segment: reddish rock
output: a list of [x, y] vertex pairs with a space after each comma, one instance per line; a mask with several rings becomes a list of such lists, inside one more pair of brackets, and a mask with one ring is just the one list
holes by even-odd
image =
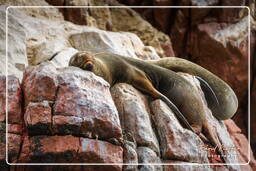
[[[122, 137], [122, 133], [119, 119], [118, 114], [110, 93], [109, 89], [109, 85], [106, 81], [90, 72], [84, 71], [74, 67], [70, 67], [62, 70], [58, 76], [59, 86], [59, 90], [57, 94], [57, 98], [54, 107], [54, 115], [70, 116], [74, 116], [73, 119], [78, 117], [81, 119], [76, 119], [71, 122], [73, 122], [71, 126], [75, 123], [76, 125], [81, 123], [80, 134], [87, 137], [91, 137], [90, 136], [101, 139], [110, 139], [112, 138], [119, 139]], [[73, 120], [69, 118], [69, 122]], [[63, 126], [65, 126], [65, 122], [63, 122]], [[73, 132], [73, 134], [77, 134], [77, 132]]]
[[22, 125], [18, 124], [8, 124], [8, 133], [16, 134], [21, 135], [22, 135], [23, 131]]
[[21, 142], [22, 140], [21, 136], [16, 134], [8, 133], [8, 161], [9, 163], [16, 162], [19, 154]]
[[21, 91], [21, 87], [18, 78], [17, 78], [13, 76], [8, 76], [8, 112], [8, 123], [13, 124], [21, 124], [22, 120], [22, 113], [21, 102], [22, 98]]
[[[242, 13], [244, 13], [244, 15], [248, 15], [248, 9], [246, 8], [219, 8], [221, 9], [217, 9], [216, 11], [218, 18], [218, 19], [220, 22], [233, 23], [240, 21], [242, 16], [243, 16]], [[225, 6], [245, 6], [250, 4], [246, 4], [246, 0], [235, 0], [237, 1], [230, 0], [226, 0], [224, 1], [219, 1], [222, 2], [218, 5]], [[252, 3], [252, 0], [251, 2], [247, 1], [247, 2]]]
[[30, 135], [47, 135], [51, 134], [51, 129], [52, 115], [52, 111], [48, 101], [45, 101], [41, 102], [34, 102], [36, 103], [30, 102], [28, 105], [26, 109], [26, 111], [24, 115], [24, 121]]
[[165, 42], [167, 43], [162, 43], [161, 46], [164, 51], [164, 56], [162, 57], [168, 57], [175, 56], [174, 49], [173, 51], [173, 46], [171, 42]]
[[71, 134], [76, 135], [80, 135], [80, 129], [83, 122], [83, 119], [79, 117], [74, 116], [70, 116], [55, 115], [52, 119], [52, 124], [54, 133], [61, 135], [66, 135]]
[[6, 97], [5, 99], [6, 95], [6, 77], [4, 75], [0, 75], [0, 122], [6, 121], [5, 120], [5, 116], [6, 110], [5, 105], [6, 107]]
[[[151, 9], [153, 10], [153, 14], [155, 23], [155, 26], [164, 32], [167, 33], [169, 32], [171, 22], [174, 18], [173, 19], [172, 12], [175, 10], [172, 8], [154, 8], [156, 9]], [[175, 5], [175, 3], [174, 1], [166, 0], [154, 0], [153, 2], [155, 6], [171, 6]]]
[[177, 10], [176, 14], [176, 18], [172, 27], [171, 29], [170, 27], [170, 37], [172, 42], [174, 42], [176, 43], [173, 43], [173, 47], [175, 55], [180, 57], [187, 56], [187, 47], [186, 47], [188, 42], [186, 41], [187, 37], [188, 25], [189, 25], [188, 21], [185, 16], [181, 10]]
[[[119, 146], [114, 145], [107, 142], [85, 138], [80, 138], [80, 141], [81, 145], [78, 152], [78, 161], [84, 163], [123, 163], [123, 149]], [[122, 170], [122, 166], [113, 166], [113, 170]]]
[[[0, 136], [0, 163], [5, 163], [6, 153], [6, 144], [3, 139], [4, 137], [5, 139], [5, 134], [3, 134]], [[1, 136], [3, 135], [3, 137]]]
[[[250, 166], [251, 170], [255, 170], [256, 168], [256, 162], [251, 149], [250, 146], [250, 145], [246, 137], [241, 132], [241, 131], [234, 122], [235, 121], [231, 120], [232, 119], [224, 121], [224, 122], [229, 132], [234, 143], [236, 147], [238, 152], [239, 152], [239, 157], [240, 163], [246, 163], [250, 161], [249, 165], [247, 166]], [[248, 169], [250, 167], [244, 167], [244, 169]]]
[[[91, 139], [74, 137], [69, 135], [70, 136], [41, 136], [25, 137], [23, 143], [21, 153], [18, 162], [29, 162], [36, 163], [34, 162], [43, 163], [123, 163], [123, 151], [121, 147], [113, 145], [107, 142], [96, 140]], [[122, 170], [122, 166], [113, 166], [112, 169], [115, 170]]]
[[25, 99], [25, 106], [27, 106], [29, 102], [41, 102], [44, 100], [50, 101], [54, 101], [55, 99], [58, 83], [57, 84], [56, 73], [56, 69], [53, 64], [49, 63], [48, 61], [37, 66], [27, 68], [24, 74], [23, 81], [23, 91]]
[[24, 139], [21, 152], [19, 157], [18, 162], [31, 163], [29, 162], [36, 163], [62, 163], [77, 162], [76, 156], [79, 148], [79, 139], [78, 137], [68, 136], [35, 136], [31, 137], [25, 136]]

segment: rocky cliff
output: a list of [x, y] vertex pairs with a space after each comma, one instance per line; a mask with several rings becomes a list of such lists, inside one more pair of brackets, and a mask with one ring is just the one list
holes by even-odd
[[[210, 144], [201, 140], [197, 135], [182, 127], [172, 111], [161, 100], [153, 100], [128, 84], [122, 83], [110, 87], [106, 81], [90, 72], [67, 66], [70, 57], [79, 50], [86, 50], [93, 53], [108, 52], [134, 58], [149, 59], [157, 59], [163, 56], [180, 56], [180, 52], [188, 53], [184, 45], [180, 46], [180, 42], [186, 42], [180, 37], [186, 37], [189, 28], [184, 26], [184, 35], [179, 37], [181, 29], [171, 32], [171, 36], [159, 31], [137, 13], [129, 8], [59, 8], [8, 8], [8, 37], [7, 48], [5, 44], [5, 22], [1, 22], [0, 29], [2, 38], [0, 51], [1, 57], [0, 98], [0, 125], [1, 129], [0, 146], [0, 160], [3, 165], [7, 154], [9, 163], [116, 163], [108, 166], [97, 165], [91, 166], [3, 166], [7, 170], [125, 170], [256, 170], [256, 164], [246, 137], [232, 120], [218, 121], [213, 117], [204, 99], [204, 95], [197, 80], [191, 75], [179, 73], [192, 83], [202, 98], [207, 118], [216, 128], [220, 140], [224, 147], [226, 156], [224, 161], [213, 149]], [[246, 54], [243, 49], [247, 47], [245, 31], [247, 27], [246, 18], [242, 16], [236, 22], [223, 27], [215, 19], [213, 24], [204, 24], [196, 22], [196, 29], [193, 35], [197, 42], [194, 48], [199, 48], [192, 55], [198, 56], [198, 60], [216, 59], [210, 55], [224, 53], [230, 64], [226, 66], [236, 73], [241, 72], [242, 76], [232, 78], [240, 84], [247, 80], [244, 70]], [[4, 2], [5, 5], [33, 5], [53, 7], [49, 5], [68, 5], [72, 6], [83, 5], [121, 5], [115, 1], [51, 1], [18, 0], [14, 2]], [[231, 165], [208, 166], [192, 165], [187, 164], [218, 163], [224, 162]], [[8, 77], [4, 76], [6, 69], [5, 62], [5, 49], [8, 48]], [[0, 6], [0, 13], [1, 21], [5, 21], [5, 11], [7, 6]], [[8, 153], [5, 155], [5, 133], [7, 127]], [[184, 23], [180, 18], [176, 16], [176, 28]], [[185, 10], [180, 10], [177, 15], [189, 15]], [[249, 164], [241, 166], [232, 163], [246, 163], [251, 159]], [[163, 165], [146, 165], [146, 163], [160, 163]], [[205, 47], [211, 49], [213, 53], [208, 53]], [[7, 103], [7, 126], [6, 123], [6, 99]], [[165, 20], [161, 20], [162, 24], [169, 23]], [[7, 84], [8, 96], [6, 97], [6, 85]], [[219, 58], [214, 66], [219, 65]], [[206, 15], [200, 13], [196, 17]], [[125, 166], [121, 163], [130, 163]], [[245, 89], [241, 85], [241, 91]]]

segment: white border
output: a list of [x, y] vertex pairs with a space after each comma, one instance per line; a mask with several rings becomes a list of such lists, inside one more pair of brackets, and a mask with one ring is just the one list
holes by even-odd
[[138, 165], [179, 165], [184, 166], [182, 165], [201, 166], [214, 166], [221, 165], [219, 166], [238, 165], [247, 165], [251, 162], [251, 157], [250, 148], [248, 148], [248, 157], [249, 161], [246, 163], [202, 163], [204, 164], [196, 163], [142, 163], [9, 163], [8, 160], [8, 97], [8, 43], [8, 10], [11, 8], [86, 8], [130, 8], [184, 8], [247, 8], [249, 17], [248, 18], [248, 147], [250, 147], [250, 101], [250, 71], [251, 73], [250, 66], [251, 68], [250, 61], [250, 8], [247, 6], [8, 6], [6, 9], [6, 163], [9, 165]]

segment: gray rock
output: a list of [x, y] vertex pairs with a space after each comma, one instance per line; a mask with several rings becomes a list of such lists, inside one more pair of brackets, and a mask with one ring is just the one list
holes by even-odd
[[[137, 149], [138, 159], [140, 164], [146, 164], [144, 165], [140, 165], [139, 168], [140, 171], [162, 171], [161, 161], [160, 159], [155, 152], [151, 149], [147, 147], [138, 147]], [[155, 164], [153, 163], [158, 164], [160, 165], [146, 165], [149, 164]]]
[[73, 48], [67, 48], [65, 49], [64, 49], [57, 54], [52, 60], [51, 58], [51, 62], [58, 68], [63, 67], [67, 67], [70, 59], [76, 52], [77, 52], [79, 51]]
[[[22, 73], [24, 72], [25, 68], [28, 64], [27, 58], [26, 55], [26, 47], [25, 43], [26, 38], [25, 33], [25, 29], [22, 23], [19, 19], [16, 18], [17, 15], [24, 18], [24, 14], [20, 13], [21, 12], [14, 13], [12, 9], [8, 9], [8, 38], [7, 47], [4, 45], [6, 45], [5, 38], [6, 31], [5, 28], [6, 27], [5, 22], [1, 22], [0, 27], [0, 33], [1, 37], [0, 44], [1, 45], [0, 50], [0, 73], [5, 74], [6, 74], [6, 58], [8, 58], [8, 74], [11, 75], [11, 74], [16, 75], [20, 80], [22, 77]], [[1, 6], [0, 9], [0, 19], [1, 21], [5, 21], [6, 14], [5, 10], [6, 6]], [[6, 48], [7, 48], [7, 53], [8, 52], [6, 57]]]
[[145, 146], [150, 148], [158, 154], [159, 154], [159, 144], [157, 140], [156, 136], [152, 128], [150, 117], [150, 110], [148, 104], [147, 98], [143, 95], [137, 90], [130, 85], [124, 83], [120, 83], [111, 88], [111, 93], [118, 111], [121, 122], [122, 127], [124, 130], [124, 134], [130, 134], [134, 139], [139, 146]]
[[81, 33], [72, 34], [70, 37], [70, 41], [73, 47], [79, 50], [84, 50], [89, 51], [93, 53], [99, 53], [106, 52], [120, 55], [130, 57], [137, 58], [139, 57], [145, 59], [158, 59], [159, 57], [154, 49], [146, 47], [142, 42], [136, 35], [132, 33], [120, 32], [113, 32], [105, 31], [94, 28], [89, 29], [88, 27], [88, 29], [84, 29]]
[[204, 163], [208, 163], [207, 154], [206, 150], [205, 152], [200, 148], [203, 143], [198, 136], [189, 130], [183, 128], [180, 124], [175, 115], [168, 107], [165, 103], [160, 100], [156, 100], [151, 103], [151, 107], [153, 114], [153, 119], [160, 138], [160, 146], [162, 158], [166, 160], [171, 159], [193, 162]]

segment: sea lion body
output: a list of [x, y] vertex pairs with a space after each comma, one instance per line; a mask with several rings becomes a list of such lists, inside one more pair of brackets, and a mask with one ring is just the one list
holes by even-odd
[[236, 94], [234, 92], [230, 86], [218, 77], [209, 71], [202, 67], [194, 63], [184, 59], [173, 57], [167, 57], [157, 60], [148, 60], [147, 62], [176, 72], [185, 72], [200, 77], [206, 81], [212, 89], [216, 95], [218, 102], [218, 104], [212, 97], [212, 95], [206, 94], [208, 93], [204, 91], [207, 101], [208, 106], [211, 110], [214, 116], [219, 120], [225, 120], [230, 118], [234, 115], [237, 110], [238, 106], [238, 102]]
[[[111, 86], [117, 83], [127, 83], [132, 85], [139, 90], [147, 94], [156, 99], [159, 98], [161, 99], [161, 94], [167, 97], [170, 101], [174, 103], [184, 116], [192, 127], [194, 132], [201, 132], [202, 126], [204, 122], [205, 118], [203, 104], [201, 100], [194, 87], [185, 79], [176, 73], [170, 70], [151, 64], [139, 59], [130, 58], [112, 54], [105, 53], [95, 54], [92, 63], [95, 65], [91, 71], [97, 75], [105, 79]], [[86, 66], [85, 63], [81, 64], [81, 61], [78, 65], [74, 60], [70, 59], [70, 65], [79, 67], [85, 70]]]

